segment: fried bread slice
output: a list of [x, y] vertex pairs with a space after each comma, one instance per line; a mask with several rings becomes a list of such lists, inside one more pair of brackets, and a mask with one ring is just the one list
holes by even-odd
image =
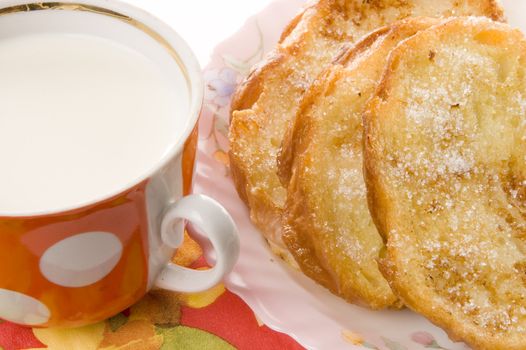
[[411, 18], [376, 31], [366, 37], [342, 56], [339, 61], [320, 76], [306, 94], [296, 118], [293, 131], [286, 143], [295, 149], [289, 153], [294, 154], [291, 166], [292, 172], [284, 214], [284, 229], [283, 240], [304, 273], [348, 301], [379, 309], [397, 304], [397, 300], [378, 268], [377, 260], [384, 245], [369, 213], [362, 169], [363, 165], [362, 148], [362, 115], [367, 102], [374, 93], [378, 82], [382, 77], [389, 53], [399, 42], [439, 22], [436, 18]]
[[394, 291], [404, 303], [446, 330], [453, 339], [461, 339], [477, 349], [499, 350], [526, 349], [526, 40], [520, 31], [486, 19], [473, 17], [456, 19], [421, 32], [400, 44], [392, 53], [383, 79], [364, 116], [365, 138], [365, 173], [372, 215], [380, 232], [387, 240], [380, 267]]
[[500, 21], [504, 15], [495, 0], [320, 0], [296, 17], [284, 32], [280, 42], [264, 61], [257, 65], [238, 89], [233, 99], [230, 132], [230, 157], [232, 174], [240, 197], [249, 205], [252, 221], [258, 226], [277, 252], [288, 254], [281, 238], [281, 216], [286, 197], [286, 191], [281, 184], [277, 175], [276, 157], [289, 122], [297, 111], [301, 97], [310, 84], [338, 53], [343, 43], [358, 41], [362, 36], [379, 27], [410, 16], [484, 15]]

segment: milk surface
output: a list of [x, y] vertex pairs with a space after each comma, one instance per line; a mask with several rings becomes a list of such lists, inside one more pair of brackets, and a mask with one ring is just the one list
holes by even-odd
[[44, 33], [27, 35], [0, 40], [0, 215], [47, 212], [86, 203], [119, 190], [142, 176], [157, 163], [177, 140], [184, 117], [178, 104], [182, 88], [166, 77], [159, 67], [142, 54], [112, 41], [94, 36], [60, 33]]

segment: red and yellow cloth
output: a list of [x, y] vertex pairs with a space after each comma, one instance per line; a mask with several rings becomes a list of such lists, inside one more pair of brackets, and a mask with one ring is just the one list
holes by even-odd
[[[0, 349], [7, 350], [33, 349], [70, 350], [199, 350], [207, 349], [228, 350], [304, 349], [287, 335], [273, 331], [261, 323], [250, 309], [243, 301], [220, 284], [206, 292], [191, 294], [169, 292], [160, 290], [152, 291], [139, 302], [126, 311], [98, 324], [75, 329], [49, 329], [27, 328], [7, 322], [0, 322]], [[176, 264], [198, 268], [206, 268], [200, 247], [186, 234], [183, 246], [179, 248], [173, 260]]]

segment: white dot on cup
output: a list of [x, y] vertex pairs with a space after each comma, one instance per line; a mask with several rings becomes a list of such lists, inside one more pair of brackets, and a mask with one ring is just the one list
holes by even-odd
[[4, 319], [8, 321], [29, 326], [34, 326], [46, 323], [50, 317], [50, 312], [46, 305], [34, 298], [18, 292], [5, 289], [0, 289], [0, 318]]
[[42, 274], [50, 281], [58, 285], [66, 287], [83, 287], [98, 282], [109, 274], [115, 267], [118, 263], [121, 257], [123, 248], [121, 242], [114, 234], [106, 232], [86, 232], [69, 237], [56, 243], [45, 251], [40, 260], [40, 269]]

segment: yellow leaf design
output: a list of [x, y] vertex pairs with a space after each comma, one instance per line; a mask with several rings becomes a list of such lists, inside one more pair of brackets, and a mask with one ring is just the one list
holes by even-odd
[[152, 337], [147, 339], [142, 339], [134, 340], [124, 345], [117, 346], [113, 345], [103, 348], [99, 348], [99, 350], [159, 350], [163, 344], [163, 339], [162, 335], [156, 335]]
[[64, 328], [60, 329], [56, 328], [33, 329], [33, 332], [36, 338], [46, 345], [49, 350], [69, 350], [73, 349], [78, 350], [96, 350], [103, 339], [103, 333], [106, 325], [103, 322], [79, 328], [66, 329]]
[[218, 285], [208, 290], [203, 292], [187, 294], [187, 293], [180, 294], [179, 298], [183, 304], [189, 307], [194, 308], [202, 308], [207, 306], [213, 303], [220, 296], [225, 292], [225, 288], [223, 284], [218, 284]]
[[341, 333], [342, 337], [345, 341], [354, 345], [362, 345], [364, 341], [362, 337], [360, 335], [349, 330], [345, 330], [344, 328]]
[[100, 344], [99, 350], [133, 350], [137, 349], [144, 350], [158, 350], [162, 345], [163, 341], [162, 337], [157, 334], [153, 325], [149, 322], [142, 320], [130, 320], [115, 332], [111, 331], [110, 326], [106, 327], [104, 334], [104, 338]]
[[190, 265], [200, 257], [202, 256], [203, 252], [201, 248], [198, 243], [191, 238], [185, 230], [184, 235], [184, 240], [182, 244], [176, 251], [172, 259], [172, 262], [178, 265], [186, 267]]

